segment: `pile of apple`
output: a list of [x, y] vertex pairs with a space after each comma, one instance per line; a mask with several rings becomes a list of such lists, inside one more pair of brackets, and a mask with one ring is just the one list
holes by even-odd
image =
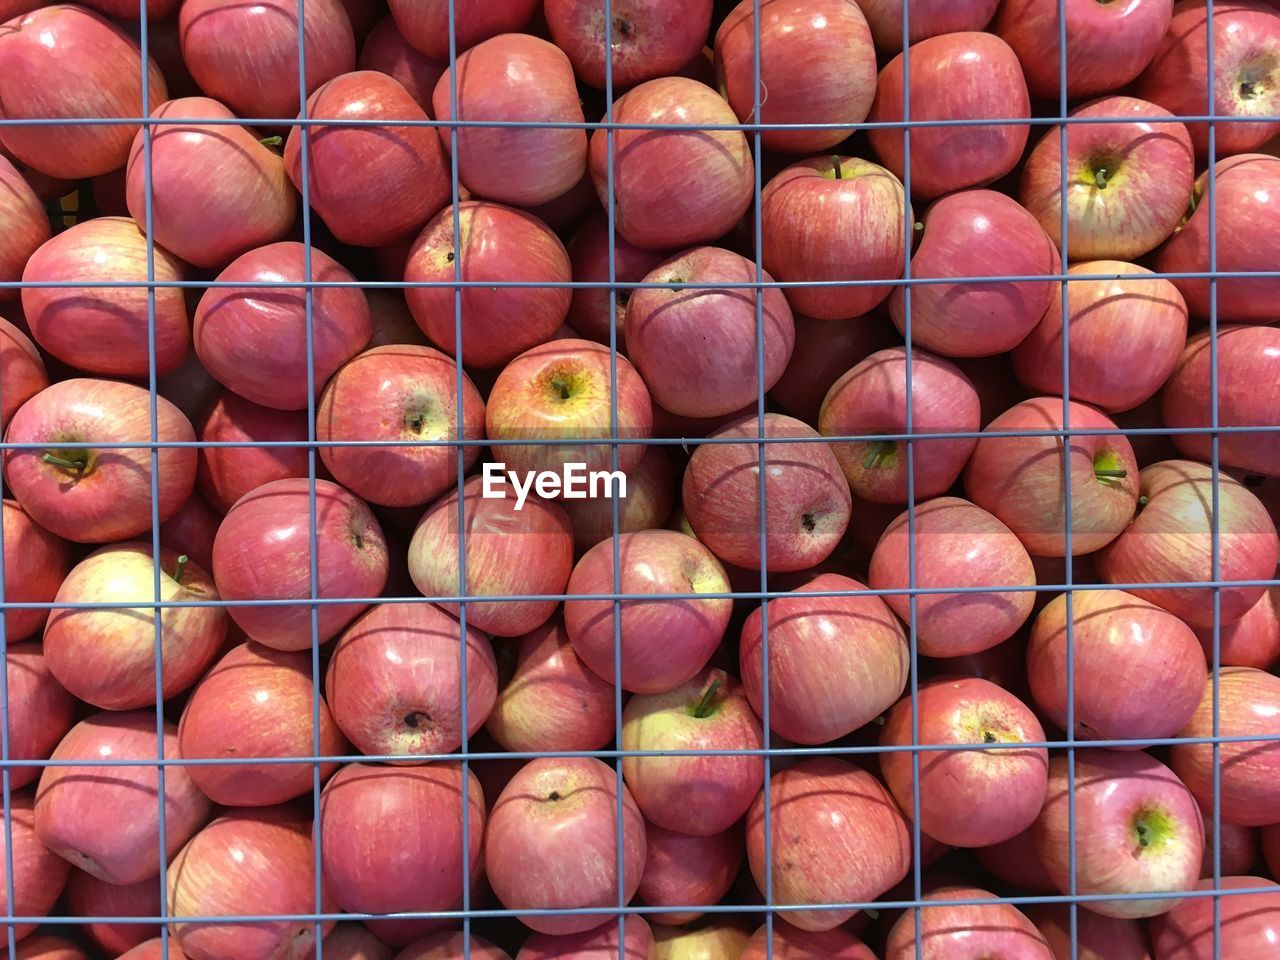
[[[0, 887], [21, 960], [161, 959], [160, 926], [110, 920], [170, 916], [167, 960], [300, 960], [320, 950], [331, 960], [591, 960], [991, 960], [1263, 960], [1280, 956], [1280, 325], [1280, 3], [1214, 2], [1212, 106], [1206, 0], [1067, 0], [1063, 72], [1056, 0], [910, 0], [906, 64], [902, 0], [612, 0], [527, 0], [305, 0], [305, 75], [300, 83], [296, 0], [148, 0], [144, 62], [140, 0], [0, 0], [0, 416], [4, 431], [3, 582], [9, 806]], [[485, 463], [522, 477], [562, 475], [568, 463], [627, 475], [626, 499], [485, 495]], [[924, 910], [854, 908], [914, 900], [918, 876]]]

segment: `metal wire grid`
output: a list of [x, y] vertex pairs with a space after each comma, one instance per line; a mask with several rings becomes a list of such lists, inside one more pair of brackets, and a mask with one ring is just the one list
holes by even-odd
[[[327, 762], [386, 761], [401, 757], [357, 755], [329, 756], [320, 752], [320, 701], [319, 607], [333, 603], [402, 603], [453, 602], [459, 604], [460, 635], [465, 636], [468, 604], [514, 600], [583, 599], [611, 600], [613, 607], [614, 642], [615, 734], [621, 730], [622, 711], [620, 611], [622, 599], [688, 599], [729, 598], [761, 601], [764, 715], [762, 748], [757, 750], [716, 750], [715, 755], [760, 755], [764, 762], [764, 835], [766, 875], [763, 905], [716, 905], [695, 907], [708, 914], [762, 913], [770, 935], [766, 938], [767, 957], [773, 958], [772, 932], [775, 914], [785, 915], [791, 910], [884, 908], [913, 910], [919, 932], [923, 905], [983, 905], [992, 901], [964, 898], [922, 899], [921, 833], [918, 819], [912, 821], [912, 898], [868, 903], [835, 903], [803, 906], [775, 904], [772, 887], [772, 846], [770, 787], [773, 758], [911, 752], [913, 764], [913, 797], [915, 809], [920, 809], [919, 763], [921, 753], [973, 748], [919, 744], [917, 612], [917, 598], [926, 595], [989, 592], [987, 587], [917, 587], [914, 472], [917, 440], [983, 437], [1065, 437], [1111, 435], [1165, 436], [1173, 434], [1208, 434], [1211, 438], [1212, 514], [1212, 577], [1209, 581], [1129, 584], [1075, 584], [1073, 578], [1070, 470], [1064, 459], [1065, 534], [1067, 551], [1063, 583], [1001, 588], [1005, 592], [1065, 592], [1067, 608], [1067, 739], [982, 745], [982, 749], [1027, 748], [1065, 749], [1068, 757], [1070, 864], [1071, 886], [1066, 894], [1004, 897], [1000, 901], [1017, 905], [1068, 904], [1072, 958], [1078, 957], [1078, 909], [1081, 904], [1103, 900], [1212, 898], [1213, 904], [1213, 960], [1221, 957], [1221, 897], [1263, 892], [1269, 888], [1222, 890], [1220, 822], [1221, 779], [1220, 745], [1224, 743], [1280, 741], [1280, 737], [1253, 735], [1222, 737], [1220, 730], [1219, 684], [1221, 663], [1220, 587], [1227, 585], [1221, 578], [1219, 511], [1219, 436], [1236, 432], [1265, 433], [1280, 431], [1280, 424], [1244, 427], [1222, 426], [1219, 421], [1218, 384], [1218, 280], [1246, 277], [1280, 277], [1280, 272], [1218, 272], [1217, 267], [1217, 234], [1212, 225], [1209, 234], [1209, 269], [1205, 272], [1161, 273], [1162, 277], [1210, 280], [1210, 426], [1198, 428], [1139, 428], [1124, 430], [1070, 429], [1069, 328], [1066, 283], [1110, 278], [1114, 275], [1088, 274], [1035, 276], [1001, 275], [967, 278], [965, 282], [1055, 281], [1061, 285], [1062, 327], [1063, 428], [1059, 430], [914, 433], [912, 429], [912, 405], [907, 403], [905, 432], [898, 434], [852, 435], [833, 438], [770, 438], [764, 436], [765, 396], [763, 334], [763, 297], [756, 296], [757, 403], [759, 478], [761, 571], [759, 590], [708, 594], [621, 594], [621, 561], [618, 548], [619, 504], [616, 491], [612, 494], [613, 559], [613, 592], [609, 594], [511, 595], [499, 597], [454, 596], [375, 598], [327, 598], [317, 597], [316, 454], [322, 446], [354, 446], [445, 445], [457, 450], [457, 483], [461, 489], [466, 471], [464, 456], [467, 446], [554, 443], [553, 439], [467, 440], [461, 422], [454, 441], [317, 441], [315, 434], [315, 392], [313, 291], [329, 287], [389, 288], [442, 287], [454, 290], [454, 334], [460, 350], [463, 335], [462, 290], [472, 286], [534, 286], [517, 281], [464, 281], [461, 244], [456, 247], [453, 282], [319, 282], [312, 279], [312, 228], [309, 198], [309, 136], [312, 128], [330, 125], [353, 126], [384, 124], [379, 120], [321, 120], [307, 117], [306, 43], [304, 30], [298, 30], [300, 118], [200, 119], [202, 125], [299, 126], [302, 141], [300, 190], [304, 255], [308, 404], [308, 437], [306, 442], [278, 441], [259, 443], [162, 442], [158, 440], [155, 318], [155, 290], [167, 287], [300, 287], [295, 282], [246, 282], [156, 281], [155, 249], [152, 237], [152, 135], [156, 126], [193, 122], [180, 117], [150, 118], [151, 103], [147, 63], [149, 51], [147, 0], [140, 0], [140, 33], [143, 116], [134, 118], [91, 118], [75, 122], [96, 125], [140, 125], [143, 132], [143, 158], [145, 165], [145, 231], [147, 235], [147, 313], [151, 431], [150, 444], [64, 443], [60, 447], [147, 448], [151, 451], [152, 549], [159, 556], [159, 503], [158, 458], [161, 448], [185, 446], [232, 447], [243, 446], [306, 447], [308, 454], [308, 483], [310, 526], [310, 591], [306, 601], [161, 601], [160, 565], [154, 570], [155, 671], [157, 758], [154, 762], [112, 759], [62, 761], [10, 759], [8, 724], [0, 724], [0, 780], [6, 848], [6, 925], [9, 956], [15, 956], [15, 924], [144, 923], [159, 924], [163, 952], [168, 950], [170, 916], [164, 886], [168, 864], [164, 796], [165, 771], [170, 767], [247, 762], [228, 758], [182, 759], [164, 757], [163, 668], [161, 653], [161, 611], [174, 607], [309, 605], [312, 633], [311, 658], [313, 693], [313, 756], [257, 758], [252, 764], [311, 763], [313, 818], [319, 824], [322, 764]], [[905, 441], [908, 482], [908, 549], [909, 579], [907, 589], [859, 591], [860, 596], [908, 595], [909, 604], [910, 689], [912, 744], [900, 746], [776, 747], [771, 744], [769, 717], [769, 599], [788, 595], [786, 591], [768, 589], [765, 476], [768, 445], [779, 442], [851, 442], [876, 440]], [[1115, 740], [1079, 742], [1074, 738], [1074, 636], [1072, 610], [1073, 590], [1136, 588], [1173, 589], [1195, 586], [1211, 589], [1213, 600], [1212, 657], [1213, 731], [1211, 737], [1146, 739], [1143, 745], [1210, 744], [1213, 751], [1213, 810], [1212, 889], [1174, 894], [1079, 894], [1076, 879], [1075, 759], [1077, 747], [1133, 746], [1134, 741]], [[159, 837], [161, 873], [158, 879], [161, 909], [157, 917], [25, 917], [14, 913], [14, 891], [10, 770], [16, 768], [60, 765], [93, 766], [155, 766], [158, 775]], [[763, 289], [814, 286], [900, 286], [904, 287], [907, 392], [910, 396], [912, 379], [912, 290], [915, 286], [956, 280], [911, 277], [912, 236], [910, 131], [916, 127], [989, 126], [1003, 124], [1058, 125], [1060, 156], [1066, 157], [1067, 129], [1073, 123], [1126, 122], [1126, 118], [1089, 117], [1084, 121], [1068, 116], [1066, 88], [1066, 0], [1057, 0], [1060, 92], [1057, 117], [932, 121], [911, 120], [910, 84], [904, 83], [902, 121], [858, 124], [859, 129], [883, 128], [900, 129], [904, 137], [905, 277], [896, 281], [781, 282], [764, 280], [761, 229], [762, 156], [761, 133], [763, 129], [827, 129], [846, 126], [841, 124], [763, 124], [703, 125], [706, 130], [741, 130], [751, 138], [755, 170], [755, 283], [715, 283], [714, 288]], [[607, 761], [627, 756], [696, 756], [700, 751], [658, 751], [607, 749], [592, 751], [490, 752], [469, 750], [466, 656], [460, 643], [461, 724], [462, 746], [456, 754], [423, 755], [422, 760], [458, 760], [462, 767], [462, 902], [460, 910], [396, 913], [389, 917], [461, 920], [464, 937], [464, 957], [469, 960], [471, 926], [474, 919], [549, 914], [617, 914], [620, 960], [624, 951], [626, 917], [683, 909], [677, 906], [628, 906], [624, 888], [622, 815], [623, 780], [620, 764], [616, 764], [618, 904], [569, 910], [521, 909], [472, 910], [470, 896], [468, 769], [472, 760], [548, 757], [595, 757]], [[461, 235], [458, 206], [460, 194], [457, 141], [459, 129], [472, 126], [567, 127], [605, 131], [608, 144], [607, 195], [613, 196], [615, 131], [630, 129], [689, 129], [678, 125], [614, 123], [613, 118], [614, 87], [611, 57], [604, 57], [606, 114], [602, 123], [539, 123], [453, 120], [396, 121], [397, 125], [448, 128], [451, 141], [451, 184], [455, 238]], [[179, 919], [206, 922], [251, 923], [285, 919], [314, 924], [317, 958], [323, 957], [322, 924], [337, 919], [373, 919], [389, 915], [322, 912], [322, 841], [318, 828], [315, 832], [314, 869], [315, 911], [291, 915], [249, 915], [233, 917], [185, 917]], [[616, 209], [607, 203], [609, 270], [608, 282], [537, 283], [537, 287], [608, 288], [610, 305], [610, 383], [617, 383], [617, 344], [616, 300], [618, 291], [664, 285], [618, 282], [614, 254]], [[1208, 170], [1216, 165], [1216, 124], [1279, 119], [1272, 117], [1224, 117], [1214, 114], [1214, 42], [1208, 43], [1208, 113], [1147, 122], [1205, 122], [1208, 128]], [[613, 469], [617, 468], [619, 447], [626, 444], [672, 444], [738, 442], [715, 438], [620, 438], [616, 391], [611, 400], [610, 435], [595, 442], [611, 444]], [[92, 609], [112, 606], [104, 603], [12, 603], [4, 598], [4, 559], [0, 551], [0, 653], [7, 654], [4, 627], [7, 611], [25, 609]], [[761, 105], [759, 16], [761, 0], [752, 0], [755, 22], [753, 78], [755, 91], [753, 117], [758, 118]], [[20, 282], [0, 282], [0, 288], [143, 286], [134, 281], [105, 282], [93, 281], [31, 284]], [[466, 578], [465, 502], [459, 497], [459, 583], [465, 592]], [[910, 76], [909, 3], [903, 0], [902, 52], [904, 76]], [[455, 0], [448, 0], [450, 67], [457, 62]], [[1212, 174], [1207, 179], [1207, 205], [1210, 224], [1216, 224], [1216, 183]], [[603, 0], [606, 50], [612, 49], [612, 0]], [[62, 124], [68, 121], [57, 119], [12, 120], [0, 118], [0, 126]], [[1062, 204], [1060, 229], [1063, 240], [1062, 261], [1068, 263], [1068, 209]], [[6, 673], [0, 670], [0, 711], [9, 716], [9, 693]], [[458, 114], [456, 71], [449, 70], [452, 117]], [[459, 363], [456, 378], [456, 404], [462, 409], [464, 373]], [[1214, 37], [1214, 0], [1206, 0], [1208, 37]], [[37, 448], [40, 444], [0, 442], [0, 450]], [[1231, 581], [1231, 585], [1275, 586], [1280, 581]], [[813, 591], [812, 597], [851, 595], [843, 591]], [[1060, 190], [1067, 192], [1066, 162], [1062, 162]], [[916, 960], [923, 960], [923, 938], [916, 937]], [[302, 24], [305, 0], [297, 0], [298, 24]], [[3, 520], [0, 516], [0, 539], [3, 543]]]

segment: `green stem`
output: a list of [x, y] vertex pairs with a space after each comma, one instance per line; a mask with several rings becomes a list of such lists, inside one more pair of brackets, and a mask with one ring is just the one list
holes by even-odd
[[184, 574], [186, 566], [189, 560], [188, 554], [182, 554], [177, 559], [175, 571], [173, 578], [177, 583], [181, 584]]
[[864, 469], [874, 469], [883, 465], [895, 448], [895, 444], [891, 441], [876, 441], [871, 443], [863, 462]]
[[1096, 170], [1094, 176], [1095, 184], [1098, 189], [1105, 189], [1109, 181], [1110, 175], [1109, 170], [1104, 167]]
[[710, 714], [716, 694], [721, 684], [720, 678], [716, 678], [710, 685], [695, 708], [693, 714], [694, 718], [703, 719], [707, 718]]
[[263, 138], [260, 138], [259, 142], [263, 145], [269, 147], [278, 147], [283, 143], [283, 139], [280, 135], [275, 135]]
[[52, 453], [45, 453], [42, 457], [42, 462], [65, 469], [70, 469], [81, 473], [85, 468], [86, 464], [82, 461], [71, 460]]

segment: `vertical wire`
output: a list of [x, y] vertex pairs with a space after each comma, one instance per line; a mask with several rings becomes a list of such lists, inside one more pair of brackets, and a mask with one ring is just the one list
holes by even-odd
[[[8, 957], [16, 957], [15, 915], [15, 889], [12, 826], [10, 751], [10, 714], [8, 677], [9, 647], [7, 635], [8, 621], [8, 607], [5, 588], [7, 576], [4, 554], [5, 539], [3, 502], [0, 502], [0, 661], [4, 662], [0, 674], [0, 804], [3, 821], [5, 849], [4, 863], [5, 871], [5, 923]], [[3, 403], [3, 378], [0, 376], [0, 410]], [[6, 452], [0, 452], [1, 464]], [[4, 492], [0, 489], [0, 501]]]

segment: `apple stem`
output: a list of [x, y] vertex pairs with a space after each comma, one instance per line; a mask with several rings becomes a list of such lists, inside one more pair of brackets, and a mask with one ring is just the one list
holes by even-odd
[[1100, 189], [1105, 189], [1109, 181], [1110, 173], [1107, 167], [1101, 167], [1095, 171], [1095, 185]]
[[260, 138], [259, 142], [263, 145], [269, 147], [275, 147], [279, 146], [283, 143], [283, 139], [280, 135], [276, 135], [263, 138]]
[[182, 554], [177, 558], [175, 571], [173, 577], [176, 583], [181, 584], [189, 558], [187, 554]]
[[838, 155], [832, 155], [831, 160], [835, 179], [839, 180], [843, 179], [843, 175], [841, 159]]
[[863, 460], [863, 469], [874, 469], [883, 465], [895, 448], [895, 444], [891, 441], [875, 441], [870, 444], [868, 451]]
[[715, 678], [704, 693], [694, 711], [693, 716], [698, 719], [704, 719], [709, 716], [718, 690], [721, 684], [720, 678]]
[[72, 469], [78, 472], [83, 472], [85, 467], [85, 463], [81, 461], [72, 460], [50, 453], [45, 453], [42, 457], [42, 462], [65, 469]]

